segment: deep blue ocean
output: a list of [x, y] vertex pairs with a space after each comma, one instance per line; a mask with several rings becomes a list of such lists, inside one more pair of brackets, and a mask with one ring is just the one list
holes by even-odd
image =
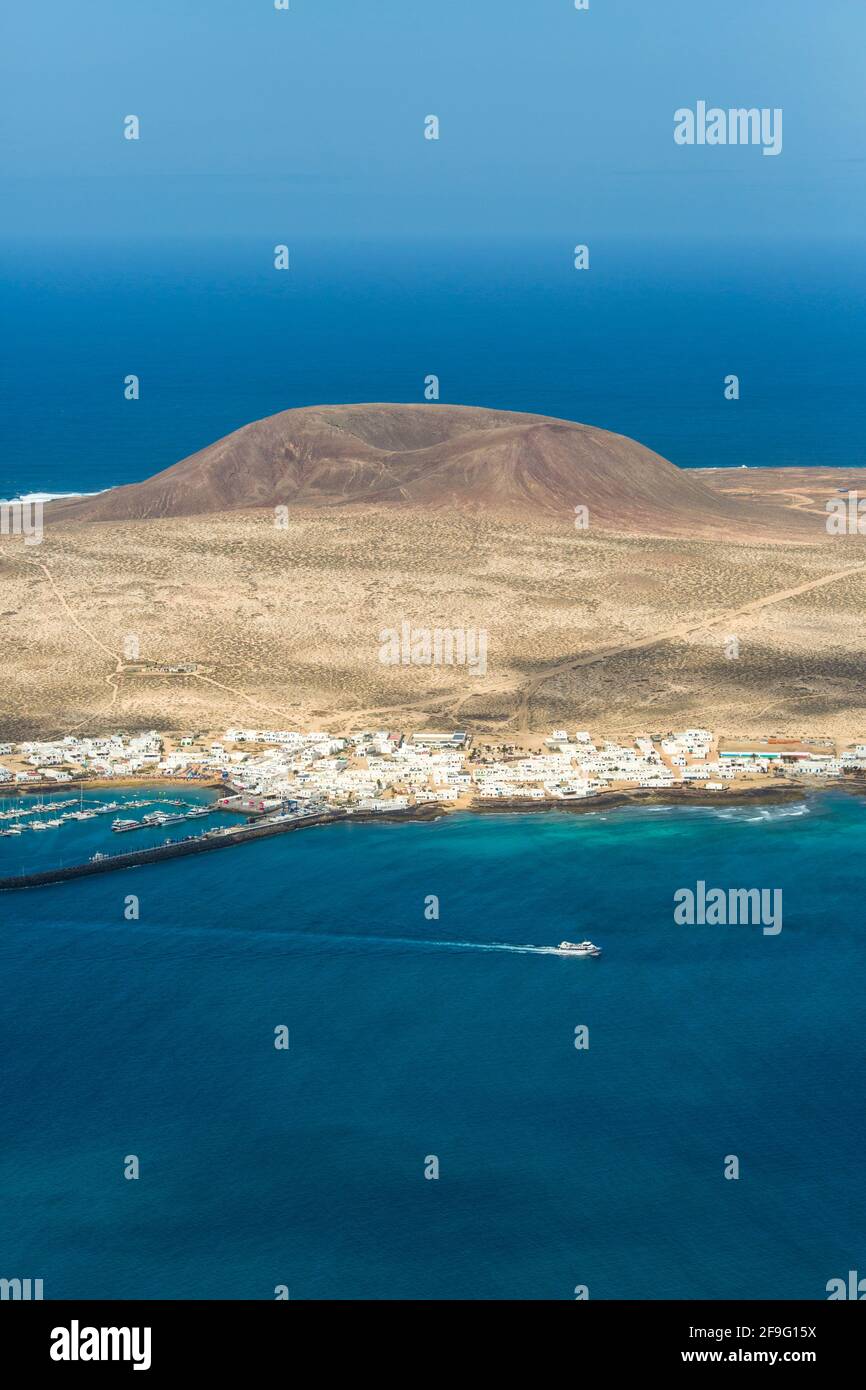
[[[634, 436], [682, 467], [793, 465], [862, 466], [866, 461], [866, 355], [862, 327], [866, 296], [866, 252], [850, 244], [647, 242], [636, 228], [631, 240], [593, 242], [588, 272], [572, 268], [572, 237], [451, 244], [439, 238], [387, 245], [351, 241], [292, 241], [290, 271], [273, 270], [273, 245], [262, 241], [4, 244], [0, 274], [0, 420], [0, 498], [35, 492], [91, 491], [146, 477], [252, 420], [295, 406], [362, 401], [421, 402], [428, 373], [439, 376], [442, 402], [535, 412], [577, 420]], [[122, 383], [129, 373], [140, 376], [140, 400], [126, 402]], [[732, 372], [740, 377], [740, 400], [724, 400], [723, 381]]]
[[[4, 1277], [43, 1277], [46, 1297], [271, 1299], [280, 1284], [296, 1299], [571, 1299], [578, 1284], [593, 1298], [826, 1298], [826, 1281], [862, 1267], [866, 1226], [863, 1041], [866, 1020], [862, 869], [866, 845], [866, 803], [841, 793], [822, 793], [797, 804], [452, 818], [432, 824], [327, 826], [174, 863], [0, 897], [0, 1044], [4, 1061], [0, 1132], [0, 1221]], [[701, 880], [711, 886], [782, 888], [783, 928], [775, 937], [754, 926], [676, 926], [672, 894]], [[600, 960], [572, 960], [510, 949], [590, 936], [604, 948]], [[90, 823], [56, 831], [55, 853], [73, 857]], [[18, 864], [21, 842], [0, 840], [0, 872]], [[122, 1175], [129, 1154], [141, 1162], [138, 1181]], [[139, 920], [124, 918], [128, 894], [140, 899]], [[424, 918], [427, 896], [439, 896], [439, 920]], [[273, 1047], [278, 1026], [289, 1027], [289, 1050]], [[739, 1157], [739, 1179], [723, 1177], [728, 1155]], [[589, 1027], [589, 1049], [574, 1048], [577, 1026]], [[437, 1156], [439, 1179], [424, 1179], [425, 1161]]]

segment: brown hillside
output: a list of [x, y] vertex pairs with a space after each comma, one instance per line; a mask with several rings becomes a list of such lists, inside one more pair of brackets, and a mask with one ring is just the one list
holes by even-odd
[[773, 498], [741, 497], [712, 488], [695, 470], [682, 470], [633, 440], [596, 428], [542, 416], [458, 406], [366, 404], [293, 409], [249, 424], [142, 483], [116, 488], [98, 496], [50, 504], [51, 520], [116, 521], [202, 515], [282, 505], [308, 508], [358, 505], [469, 509], [518, 519], [539, 516], [570, 518], [578, 504], [588, 507], [591, 525], [624, 532], [701, 535], [720, 532], [819, 540], [814, 520]]

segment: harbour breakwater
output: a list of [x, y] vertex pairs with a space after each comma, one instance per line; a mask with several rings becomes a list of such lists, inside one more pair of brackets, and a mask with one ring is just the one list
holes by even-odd
[[206, 852], [277, 835], [306, 826], [315, 825], [342, 818], [343, 813], [312, 816], [272, 823], [261, 823], [224, 831], [217, 835], [206, 835], [125, 853], [110, 854], [78, 864], [0, 878], [0, 891], [44, 886], [74, 879]]
[[208, 834], [126, 853], [110, 854], [78, 864], [0, 878], [0, 892], [51, 885], [83, 877], [107, 873], [201, 853], [271, 837], [309, 827], [337, 822], [432, 820], [442, 814], [441, 808], [430, 806], [386, 813], [334, 811], [276, 821], [261, 821], [232, 830], [225, 830], [216, 835]]

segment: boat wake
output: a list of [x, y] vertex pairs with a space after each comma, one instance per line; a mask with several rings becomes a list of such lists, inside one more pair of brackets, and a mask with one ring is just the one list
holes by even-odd
[[315, 930], [258, 929], [233, 925], [209, 925], [199, 928], [185, 923], [182, 930], [198, 932], [205, 936], [212, 936], [216, 933], [236, 940], [241, 937], [260, 942], [289, 942], [299, 945], [330, 947], [342, 945], [348, 948], [374, 948], [458, 952], [514, 953], [562, 956], [563, 952], [556, 945], [539, 945], [374, 935]]
[[561, 954], [556, 946], [519, 945], [455, 940], [352, 935], [340, 933], [321, 933], [305, 932], [292, 935], [307, 941], [342, 942], [351, 945], [418, 948], [440, 950], [519, 953], [524, 954]]

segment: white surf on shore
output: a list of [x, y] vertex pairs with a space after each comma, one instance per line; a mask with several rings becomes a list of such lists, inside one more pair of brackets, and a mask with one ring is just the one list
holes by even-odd
[[80, 493], [76, 492], [60, 493], [32, 492], [34, 493], [21, 494], [11, 499], [0, 499], [0, 505], [9, 506], [15, 503], [25, 504], [45, 503], [55, 500], [63, 500], [75, 498], [96, 496], [111, 489], [103, 489], [90, 493]]

